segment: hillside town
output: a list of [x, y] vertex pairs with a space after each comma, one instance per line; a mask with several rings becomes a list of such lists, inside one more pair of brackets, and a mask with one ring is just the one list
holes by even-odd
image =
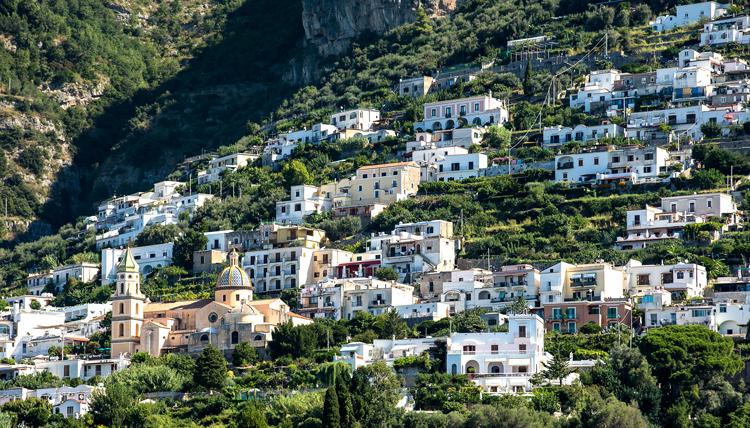
[[[186, 159], [148, 189], [113, 194], [77, 221], [65, 238], [73, 252], [50, 251], [16, 275], [22, 279], [3, 290], [0, 309], [0, 425], [6, 411], [19, 415], [10, 426], [41, 426], [57, 417], [61, 426], [89, 426], [119, 400], [132, 395], [130, 406], [199, 407], [184, 412], [204, 412], [217, 394], [243, 406], [243, 421], [230, 426], [348, 427], [353, 426], [437, 426], [408, 419], [458, 413], [472, 427], [474, 406], [487, 405], [550, 413], [537, 422], [506, 426], [738, 427], [750, 422], [746, 389], [750, 314], [750, 251], [748, 246], [750, 97], [750, 19], [741, 6], [708, 2], [674, 5], [641, 25], [650, 37], [683, 37], [645, 67], [610, 50], [610, 31], [591, 41], [579, 55], [554, 64], [548, 51], [559, 43], [553, 35], [530, 33], [505, 41], [506, 60], [400, 76], [388, 82], [388, 96], [409, 107], [399, 109], [361, 100], [331, 108], [298, 126], [286, 117], [248, 128], [250, 135]], [[260, 413], [263, 405], [316, 393], [305, 421]], [[356, 388], [388, 401], [403, 421], [377, 419]], [[619, 420], [564, 416], [576, 406], [612, 407], [610, 418], [634, 414], [632, 425]], [[135, 419], [111, 413], [110, 426], [158, 426], [160, 419]], [[542, 91], [527, 90], [536, 67], [546, 73]], [[514, 93], [495, 91], [499, 77], [520, 82]], [[24, 407], [36, 402], [51, 414], [41, 423]], [[599, 388], [597, 398], [570, 398], [585, 388]], [[706, 399], [716, 408], [704, 408], [692, 402]], [[620, 8], [636, 15], [629, 3]]]

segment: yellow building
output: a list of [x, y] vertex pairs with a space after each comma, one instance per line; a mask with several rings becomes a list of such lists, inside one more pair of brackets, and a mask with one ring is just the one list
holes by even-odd
[[356, 175], [350, 181], [346, 201], [337, 201], [336, 206], [355, 206], [373, 204], [381, 204], [388, 205], [404, 199], [417, 193], [420, 181], [420, 168], [416, 162], [399, 162], [393, 163], [363, 166], [356, 171]]

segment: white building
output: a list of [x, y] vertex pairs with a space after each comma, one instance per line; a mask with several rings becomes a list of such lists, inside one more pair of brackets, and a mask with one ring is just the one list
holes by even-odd
[[[728, 133], [731, 125], [744, 123], [749, 118], [746, 110], [740, 106], [712, 107], [702, 104], [693, 106], [681, 107], [631, 113], [628, 118], [627, 131], [628, 137], [642, 140], [648, 142], [669, 142], [675, 140], [685, 143], [689, 141], [700, 141], [703, 137], [701, 126], [708, 123], [714, 123], [720, 126], [724, 133]], [[662, 130], [663, 126], [667, 127], [669, 133], [665, 135]]]
[[421, 222], [397, 225], [391, 234], [380, 234], [371, 236], [367, 246], [368, 252], [380, 253], [383, 267], [393, 267], [399, 274], [399, 280], [408, 283], [415, 281], [422, 273], [434, 271], [452, 271], [455, 267], [456, 253], [461, 243], [453, 235], [453, 223], [441, 220], [433, 220]]
[[680, 263], [669, 265], [644, 265], [636, 260], [630, 260], [624, 267], [628, 283], [628, 289], [631, 296], [642, 295], [656, 289], [662, 289], [672, 293], [672, 299], [702, 297], [708, 282], [707, 275], [705, 267], [694, 263]]
[[410, 324], [416, 324], [423, 321], [437, 321], [450, 316], [450, 307], [448, 304], [441, 302], [423, 302], [421, 303], [416, 303], [403, 305], [399, 305], [392, 307], [399, 315], [402, 318]]
[[[167, 242], [167, 243], [136, 247], [131, 247], [130, 249], [138, 263], [141, 274], [147, 274], [158, 268], [172, 265], [173, 249], [175, 243]], [[116, 280], [116, 268], [124, 254], [125, 250], [120, 248], [107, 248], [102, 250], [101, 257], [101, 263], [102, 273], [101, 277], [102, 285], [113, 284]]]
[[416, 132], [414, 141], [407, 142], [405, 154], [408, 154], [414, 151], [447, 147], [461, 147], [468, 150], [473, 146], [480, 144], [486, 132], [486, 128], [474, 126], [470, 127], [460, 128], [445, 130]]
[[713, 20], [727, 13], [729, 5], [718, 3], [713, 1], [681, 5], [677, 5], [675, 15], [669, 15], [659, 16], [649, 24], [653, 30], [659, 32], [671, 30], [676, 28], [698, 23], [705, 20]]
[[669, 152], [659, 147], [641, 147], [633, 146], [620, 148], [606, 147], [600, 147], [574, 154], [556, 155], [555, 160], [555, 182], [566, 181], [574, 183], [583, 183], [595, 181], [607, 181], [612, 180], [637, 182], [656, 181], [663, 177], [667, 178], [670, 174], [668, 167], [671, 163]]
[[731, 43], [742, 44], [746, 44], [750, 43], [750, 16], [739, 16], [712, 21], [704, 24], [701, 36], [700, 46], [721, 46]]
[[543, 130], [543, 147], [553, 147], [562, 145], [573, 141], [586, 143], [592, 141], [596, 141], [605, 138], [610, 138], [625, 137], [625, 129], [618, 125], [613, 123], [604, 123], [600, 125], [589, 126], [580, 124], [572, 128], [559, 125], [551, 127], [545, 127]]
[[0, 358], [9, 357], [17, 360], [30, 355], [30, 342], [36, 338], [46, 336], [61, 336], [65, 320], [65, 313], [43, 310], [21, 309], [18, 304], [14, 304], [9, 314], [3, 315], [0, 319]]
[[292, 186], [290, 189], [290, 199], [276, 202], [276, 222], [280, 223], [301, 224], [306, 216], [316, 213], [323, 213], [330, 212], [333, 206], [333, 199], [336, 194], [336, 182], [322, 186], [302, 185]]
[[84, 283], [88, 283], [97, 280], [99, 273], [99, 267], [97, 263], [82, 263], [57, 267], [50, 271], [43, 273], [30, 274], [26, 281], [28, 293], [39, 296], [47, 285], [54, 286], [54, 291], [57, 292], [63, 290], [69, 279], [75, 279]]
[[[311, 318], [352, 319], [359, 311], [365, 311], [375, 315], [382, 314], [385, 310], [405, 308], [401, 311], [410, 311], [415, 308], [406, 308], [415, 304], [414, 290], [412, 286], [390, 281], [384, 281], [368, 277], [360, 278], [336, 279], [304, 287], [300, 293], [300, 307], [299, 312]], [[426, 312], [426, 308], [421, 308]]]
[[80, 385], [75, 387], [64, 386], [57, 388], [46, 388], [34, 390], [30, 390], [23, 388], [16, 388], [0, 391], [0, 404], [4, 405], [10, 401], [23, 400], [34, 397], [47, 401], [52, 408], [54, 414], [59, 414], [66, 418], [73, 418], [78, 419], [88, 413], [93, 391], [103, 390], [103, 387], [98, 387], [86, 385]]
[[488, 160], [486, 154], [480, 153], [468, 153], [466, 154], [457, 154], [447, 155], [437, 162], [437, 170], [436, 177], [437, 181], [447, 181], [462, 180], [470, 178], [475, 178], [480, 176], [480, 171], [487, 168]]
[[380, 111], [373, 109], [355, 109], [351, 110], [341, 111], [331, 115], [331, 124], [335, 126], [340, 130], [351, 129], [356, 129], [365, 131], [372, 130], [374, 124], [380, 121]]
[[470, 152], [465, 148], [457, 146], [437, 147], [433, 144], [423, 146], [418, 149], [411, 152], [412, 160], [420, 165], [420, 182], [432, 182], [437, 180], [438, 163], [443, 160], [448, 156], [455, 155], [466, 155]]
[[705, 217], [693, 213], [668, 211], [647, 205], [644, 209], [634, 210], [627, 210], [626, 221], [627, 237], [617, 237], [616, 248], [623, 250], [642, 249], [652, 243], [668, 239], [681, 239], [684, 228], [690, 224], [705, 223]]
[[532, 391], [531, 376], [544, 369], [542, 364], [549, 358], [544, 349], [544, 322], [537, 315], [510, 315], [508, 321], [508, 332], [500, 333], [455, 333], [450, 336], [446, 361], [447, 372], [451, 374], [465, 374], [486, 393], [524, 393]]
[[417, 338], [415, 339], [393, 339], [375, 340], [372, 344], [368, 344], [360, 342], [353, 342], [343, 345], [340, 350], [339, 355], [335, 356], [335, 361], [340, 361], [345, 362], [351, 366], [353, 370], [373, 363], [377, 361], [383, 361], [387, 364], [392, 366], [396, 359], [413, 356], [418, 356], [425, 352], [429, 352], [437, 346], [436, 342], [442, 339], [430, 338]]
[[332, 138], [338, 130], [336, 126], [328, 124], [319, 123], [314, 125], [309, 129], [304, 129], [295, 131], [291, 131], [279, 135], [279, 139], [283, 142], [297, 144], [317, 144], [321, 142]]
[[510, 120], [506, 102], [492, 97], [491, 94], [486, 96], [479, 96], [434, 102], [424, 104], [424, 121], [414, 123], [414, 128], [416, 132], [445, 130], [473, 126], [482, 126], [494, 124], [502, 124]]
[[217, 181], [221, 179], [221, 175], [226, 171], [233, 172], [240, 168], [252, 163], [260, 157], [258, 155], [249, 153], [235, 153], [218, 157], [210, 159], [207, 170], [198, 171], [197, 179], [199, 184], [205, 184]]

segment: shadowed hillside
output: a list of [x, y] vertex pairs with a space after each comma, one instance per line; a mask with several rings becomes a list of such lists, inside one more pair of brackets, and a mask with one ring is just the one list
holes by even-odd
[[115, 193], [123, 193], [145, 188], [151, 182], [168, 174], [184, 156], [229, 143], [243, 135], [248, 120], [256, 120], [271, 111], [279, 101], [291, 93], [292, 88], [282, 82], [281, 76], [301, 46], [304, 35], [301, 21], [302, 5], [298, 0], [259, 0], [247, 2], [232, 13], [219, 40], [203, 49], [180, 73], [154, 90], [140, 92], [130, 99], [110, 105], [95, 121], [94, 125], [75, 141], [78, 151], [72, 165], [60, 173], [52, 194], [52, 198], [45, 208], [44, 219], [57, 226], [77, 215], [91, 213], [96, 202]]

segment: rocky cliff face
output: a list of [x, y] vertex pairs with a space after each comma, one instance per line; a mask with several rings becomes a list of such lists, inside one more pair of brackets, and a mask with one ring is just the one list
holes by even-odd
[[321, 56], [337, 55], [345, 52], [349, 47], [352, 41], [361, 35], [368, 32], [381, 34], [390, 29], [414, 21], [419, 4], [432, 16], [440, 16], [452, 12], [460, 0], [361, 0], [357, 1], [345, 0], [303, 0], [303, 12], [302, 19], [307, 43], [315, 47]]

